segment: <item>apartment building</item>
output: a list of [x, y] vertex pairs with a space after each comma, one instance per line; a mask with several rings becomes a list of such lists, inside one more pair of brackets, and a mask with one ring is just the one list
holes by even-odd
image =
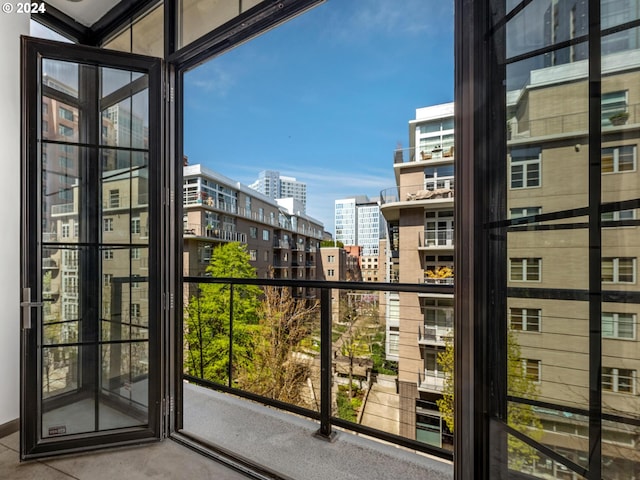
[[264, 170], [259, 173], [259, 178], [248, 186], [274, 200], [277, 199], [292, 198], [301, 203], [301, 213], [306, 213], [307, 190], [307, 186], [305, 182], [298, 181], [295, 177], [281, 175], [280, 172], [272, 170]]
[[[453, 103], [416, 109], [416, 119], [409, 121], [409, 150], [395, 152], [393, 165], [397, 186], [383, 191], [381, 197], [381, 212], [388, 226], [388, 243], [385, 242], [388, 278], [390, 282], [453, 285], [453, 252], [454, 158]], [[386, 326], [389, 358], [399, 362], [400, 434], [415, 439], [438, 446], [450, 446], [452, 441], [435, 403], [442, 395], [444, 375], [437, 361], [438, 354], [444, 350], [446, 338], [452, 334], [453, 318], [453, 294], [400, 293], [388, 293]]]
[[[265, 278], [273, 274], [274, 278], [295, 279], [318, 279], [318, 250], [324, 229], [322, 223], [294, 209], [297, 202], [289, 202], [285, 199], [275, 200], [225, 176], [197, 164], [184, 167], [183, 229], [184, 233], [184, 270], [191, 275], [204, 275], [214, 247], [224, 242], [239, 242], [246, 245], [252, 264], [256, 269], [259, 277]], [[300, 289], [298, 295], [312, 295]]]
[[[508, 327], [519, 345], [524, 375], [537, 386], [535, 394], [527, 397], [541, 426], [540, 442], [576, 464], [584, 463], [587, 457], [588, 421], [575, 411], [589, 398], [588, 354], [591, 347], [588, 340], [591, 327], [589, 304], [582, 292], [588, 291], [592, 280], [589, 264], [579, 259], [588, 255], [590, 242], [586, 219], [577, 214], [589, 197], [590, 175], [598, 175], [601, 186], [600, 234], [601, 250], [600, 280], [603, 300], [601, 308], [602, 356], [601, 386], [603, 413], [618, 421], [602, 421], [602, 453], [608, 479], [640, 478], [640, 453], [636, 447], [640, 429], [635, 421], [640, 410], [638, 374], [640, 370], [640, 345], [637, 326], [639, 317], [637, 264], [640, 253], [640, 240], [636, 197], [640, 186], [638, 155], [640, 112], [640, 49], [605, 54], [602, 60], [601, 146], [598, 171], [589, 171], [588, 104], [587, 60], [577, 60], [531, 71], [527, 85], [507, 91], [509, 134], [507, 144], [507, 210], [510, 221], [506, 234]], [[530, 473], [558, 478], [579, 478], [560, 463], [540, 458], [533, 462]], [[547, 408], [550, 403], [561, 404], [567, 410]]]

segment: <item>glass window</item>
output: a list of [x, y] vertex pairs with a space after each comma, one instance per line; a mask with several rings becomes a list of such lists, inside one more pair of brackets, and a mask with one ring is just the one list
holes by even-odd
[[521, 188], [529, 188], [541, 186], [541, 177], [540, 173], [541, 165], [541, 151], [539, 147], [530, 147], [526, 148], [513, 148], [511, 151], [511, 179], [510, 184], [512, 189]]
[[257, 238], [257, 234], [258, 230], [257, 227], [251, 227], [249, 228], [250, 238], [256, 239]]
[[264, 241], [268, 241], [270, 237], [270, 233], [269, 230], [264, 229], [262, 233], [262, 237]]
[[540, 382], [540, 373], [541, 361], [534, 359], [522, 359], [523, 371], [523, 376], [535, 382]]
[[620, 313], [602, 312], [602, 336], [607, 338], [630, 339], [634, 339], [635, 335], [635, 315], [630, 313]]
[[510, 281], [533, 281], [537, 282], [541, 280], [541, 258], [510, 258]]
[[606, 367], [602, 367], [602, 389], [606, 391], [622, 393], [628, 393], [635, 394], [636, 390], [636, 370]]
[[257, 259], [257, 250], [253, 249], [252, 249], [250, 250], [249, 251], [250, 261], [256, 261]]
[[627, 105], [627, 90], [603, 93], [601, 99], [601, 120], [602, 126], [606, 126], [625, 125], [628, 118]]
[[616, 173], [636, 170], [635, 169], [635, 154], [636, 148], [632, 145], [627, 146], [611, 147], [602, 149], [601, 162], [602, 173]]
[[58, 110], [59, 117], [66, 120], [71, 121], [75, 120], [74, 119], [74, 115], [73, 111], [60, 106]]
[[540, 332], [541, 309], [521, 308], [509, 308], [510, 322], [510, 328], [517, 331]]
[[111, 232], [114, 230], [113, 223], [113, 218], [104, 218], [103, 221], [103, 228], [104, 232]]
[[141, 232], [141, 222], [139, 217], [137, 217], [131, 219], [131, 233], [134, 234], [140, 234]]
[[613, 258], [602, 258], [602, 282], [609, 283], [635, 283], [635, 258], [624, 258], [617, 257]]

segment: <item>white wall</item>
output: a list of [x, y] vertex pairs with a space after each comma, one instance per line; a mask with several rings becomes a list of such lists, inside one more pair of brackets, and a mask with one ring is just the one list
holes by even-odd
[[0, 103], [2, 110], [0, 117], [0, 167], [2, 174], [2, 187], [0, 197], [0, 217], [3, 223], [0, 232], [0, 425], [19, 418], [19, 360], [20, 330], [19, 305], [20, 287], [19, 283], [20, 237], [20, 150], [21, 120], [20, 97], [20, 34], [29, 34], [29, 17], [25, 14], [8, 14], [0, 12]]

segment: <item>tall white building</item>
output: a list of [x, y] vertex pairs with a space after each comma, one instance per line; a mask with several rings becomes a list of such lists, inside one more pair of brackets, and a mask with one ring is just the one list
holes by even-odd
[[336, 241], [340, 241], [345, 245], [357, 245], [362, 247], [361, 257], [377, 256], [379, 251], [379, 244], [381, 228], [381, 217], [379, 205], [376, 199], [370, 199], [366, 196], [358, 196], [354, 197], [341, 199], [335, 201], [335, 237]]
[[259, 173], [258, 179], [253, 183], [249, 187], [273, 199], [292, 198], [301, 203], [303, 207], [301, 213], [305, 213], [306, 209], [306, 183], [298, 181], [293, 177], [280, 175], [280, 172], [271, 170], [264, 170]]

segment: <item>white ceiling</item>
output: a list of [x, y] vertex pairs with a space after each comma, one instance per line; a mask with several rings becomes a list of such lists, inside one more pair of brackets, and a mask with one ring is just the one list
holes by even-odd
[[48, 4], [59, 10], [85, 26], [90, 27], [116, 5], [121, 1], [119, 0], [48, 0]]

